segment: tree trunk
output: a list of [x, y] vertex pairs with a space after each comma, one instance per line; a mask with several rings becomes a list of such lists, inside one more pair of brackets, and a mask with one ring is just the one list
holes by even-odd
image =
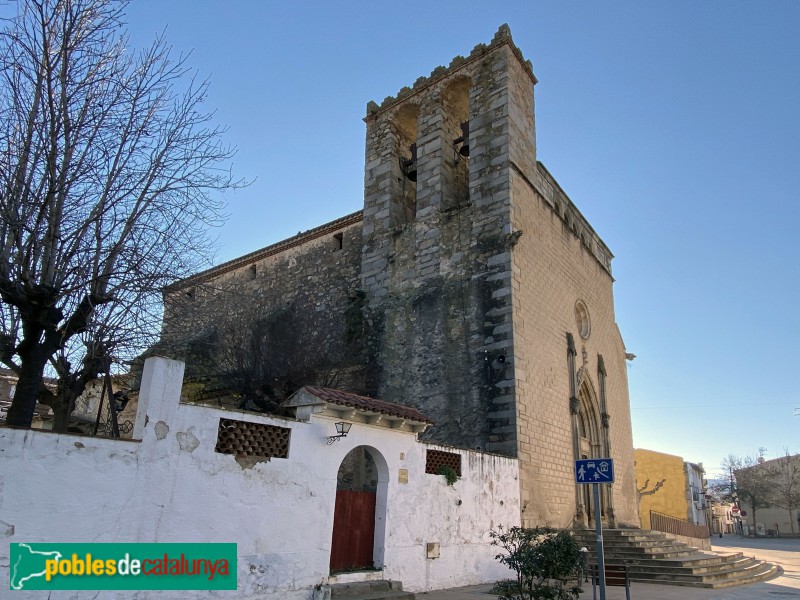
[[753, 501], [753, 507], [752, 511], [753, 517], [753, 533], [752, 537], [756, 538], [758, 537], [757, 522], [757, 516], [755, 505], [756, 503], [754, 498]]
[[49, 356], [41, 345], [37, 345], [28, 351], [21, 362], [21, 366], [14, 396], [7, 415], [6, 424], [13, 427], [30, 428], [34, 414], [35, 408], [43, 383], [44, 370]]
[[67, 432], [69, 426], [70, 418], [72, 411], [69, 403], [67, 403], [56, 401], [51, 405], [54, 415], [53, 427], [52, 429], [54, 432], [63, 433]]
[[53, 432], [67, 433], [72, 414], [75, 408], [77, 398], [83, 394], [89, 381], [97, 375], [96, 369], [91, 369], [91, 365], [85, 363], [78, 377], [70, 378], [69, 372], [59, 373], [60, 380], [57, 391], [49, 397], [48, 404], [54, 412]]

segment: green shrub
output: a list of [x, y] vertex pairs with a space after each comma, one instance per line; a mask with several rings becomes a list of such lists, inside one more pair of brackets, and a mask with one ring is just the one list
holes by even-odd
[[444, 465], [440, 465], [437, 470], [437, 474], [444, 476], [446, 481], [447, 485], [452, 487], [458, 481], [459, 477], [456, 471], [451, 467]]
[[507, 530], [499, 527], [497, 531], [490, 531], [491, 543], [505, 551], [495, 557], [498, 561], [507, 566], [516, 573], [516, 581], [510, 580], [499, 583], [495, 590], [502, 600], [576, 600], [581, 592], [580, 582], [581, 570], [583, 566], [579, 547], [569, 532], [545, 527], [529, 528], [513, 527]]

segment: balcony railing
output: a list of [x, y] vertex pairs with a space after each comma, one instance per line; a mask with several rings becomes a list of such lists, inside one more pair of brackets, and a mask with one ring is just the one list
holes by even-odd
[[650, 511], [650, 517], [651, 529], [671, 534], [695, 538], [708, 538], [710, 534], [707, 526], [694, 524], [660, 513], [654, 511]]

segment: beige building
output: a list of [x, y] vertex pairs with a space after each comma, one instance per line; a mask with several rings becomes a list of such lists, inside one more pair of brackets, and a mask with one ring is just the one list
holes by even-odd
[[178, 282], [165, 291], [165, 316], [161, 351], [187, 361], [188, 389], [201, 398], [227, 394], [242, 405], [277, 412], [287, 395], [306, 384], [334, 387], [418, 408], [436, 423], [424, 434], [428, 440], [519, 457], [522, 522], [562, 527], [593, 524], [589, 487], [575, 484], [574, 461], [580, 458], [613, 457], [617, 481], [603, 488], [602, 514], [607, 525], [639, 525], [626, 368], [626, 352], [614, 315], [612, 253], [536, 155], [533, 67], [514, 44], [507, 26], [503, 25], [489, 44], [480, 45], [380, 103], [367, 104], [364, 209]]
[[738, 533], [739, 510], [733, 503], [712, 503], [710, 507], [711, 513], [710, 532], [712, 535]]
[[[746, 514], [741, 517], [742, 523], [749, 532], [761, 536], [800, 535], [800, 454], [785, 456], [770, 460], [764, 460], [746, 470], [754, 469], [759, 471], [757, 481], [764, 481], [761, 495], [770, 506], [763, 507], [759, 506], [755, 512], [746, 494], [739, 493], [741, 508]], [[737, 471], [737, 487], [741, 476]]]

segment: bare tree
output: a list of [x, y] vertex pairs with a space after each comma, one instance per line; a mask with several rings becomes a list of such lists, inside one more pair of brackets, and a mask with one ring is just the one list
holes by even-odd
[[[176, 278], [192, 273], [208, 255], [207, 225], [220, 222], [222, 207], [218, 192], [238, 185], [227, 167], [234, 151], [220, 142], [224, 130], [211, 124], [212, 115], [201, 110], [209, 83], [192, 78], [183, 56], [173, 58], [163, 36], [142, 52], [132, 52], [121, 26], [125, 3], [108, 0], [20, 0], [19, 14], [0, 33], [0, 288], [2, 328], [0, 340], [0, 360], [20, 378], [7, 420], [9, 425], [29, 427], [37, 399], [53, 406], [61, 429], [75, 399], [92, 376], [148, 345], [159, 319], [159, 290]], [[59, 379], [55, 394], [43, 387], [43, 375], [49, 364]]]
[[722, 463], [722, 467], [727, 470], [731, 476], [732, 500], [746, 503], [752, 511], [752, 516], [754, 527], [757, 523], [757, 510], [771, 506], [772, 489], [774, 484], [767, 468], [762, 467], [763, 457], [739, 457], [730, 454]]
[[641, 487], [637, 487], [638, 498], [640, 502], [644, 496], [653, 495], [659, 491], [666, 481], [666, 478], [662, 478], [662, 479], [655, 483], [653, 487], [649, 489], [650, 481], [649, 479], [646, 479], [644, 483]]
[[787, 510], [789, 514], [789, 518], [792, 534], [796, 533], [792, 511], [800, 510], [800, 455], [792, 455], [786, 450], [784, 456], [770, 462], [770, 474], [773, 481], [773, 485], [771, 497], [772, 505]]

